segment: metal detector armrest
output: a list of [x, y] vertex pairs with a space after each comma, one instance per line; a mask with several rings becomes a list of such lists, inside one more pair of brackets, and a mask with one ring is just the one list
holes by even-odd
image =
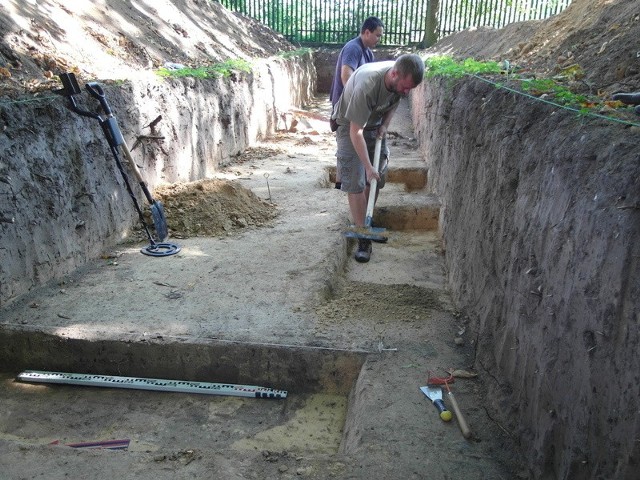
[[95, 113], [80, 109], [77, 104], [74, 95], [80, 94], [81, 90], [74, 74], [72, 73], [65, 73], [58, 75], [63, 85], [62, 89], [55, 90], [52, 92], [67, 97], [70, 109], [79, 115], [100, 120], [100, 116]]
[[59, 77], [63, 85], [63, 88], [58, 90], [54, 90], [54, 92], [63, 96], [70, 96], [80, 94], [81, 90], [74, 74], [72, 73], [63, 73], [59, 75]]

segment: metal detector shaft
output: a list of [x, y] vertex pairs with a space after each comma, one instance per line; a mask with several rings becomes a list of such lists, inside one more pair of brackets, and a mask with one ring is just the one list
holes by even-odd
[[112, 114], [101, 87], [96, 84], [86, 86], [89, 93], [100, 101], [101, 106], [107, 117], [103, 119], [100, 114], [81, 109], [73, 96], [80, 94], [81, 90], [73, 73], [64, 73], [59, 75], [64, 88], [54, 91], [68, 99], [70, 109], [81, 116], [92, 118], [98, 120], [109, 145], [119, 170], [123, 178], [127, 191], [133, 202], [147, 236], [152, 245], [155, 244], [144, 219], [143, 213], [132, 190], [126, 174], [123, 168], [119, 157], [118, 146], [125, 141], [117, 124], [117, 120]]
[[132, 156], [109, 104], [102, 88], [99, 84], [93, 82], [86, 85], [87, 90], [94, 98], [98, 99], [104, 112], [107, 116], [109, 123], [108, 132], [105, 128], [105, 132], [110, 139], [110, 144], [120, 147], [126, 159], [129, 163], [136, 179], [140, 185], [146, 198], [151, 204], [155, 203], [141, 174]]
[[133, 158], [110, 107], [103, 90], [99, 84], [94, 82], [86, 85], [87, 91], [100, 102], [101, 106], [107, 117], [103, 122], [103, 128], [111, 146], [120, 148], [129, 164], [150, 206], [155, 230], [159, 241], [162, 242], [168, 237], [168, 228], [162, 204], [153, 198]]
[[[98, 120], [107, 140], [125, 184], [127, 190], [132, 200], [150, 244], [150, 245], [141, 249], [141, 253], [152, 256], [163, 256], [174, 255], [180, 251], [180, 246], [170, 243], [163, 243], [169, 234], [162, 204], [153, 199], [132, 158], [116, 119], [111, 110], [101, 86], [95, 82], [86, 84], [86, 88], [90, 95], [99, 101], [106, 118], [96, 113], [81, 109], [77, 104], [74, 96], [82, 93], [73, 73], [64, 73], [59, 76], [64, 88], [53, 91], [68, 99], [71, 110], [80, 115]], [[120, 160], [120, 146], [134, 173], [136, 178], [149, 202], [154, 226], [159, 242], [155, 242], [150, 232], [142, 210], [131, 187], [127, 174]]]

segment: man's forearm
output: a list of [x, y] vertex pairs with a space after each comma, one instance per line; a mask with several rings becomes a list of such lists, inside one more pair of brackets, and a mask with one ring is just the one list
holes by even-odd
[[346, 85], [347, 82], [350, 77], [353, 73], [354, 70], [348, 65], [343, 65], [341, 69], [341, 76], [342, 86]]
[[360, 126], [351, 122], [350, 129], [350, 138], [353, 146], [361, 162], [364, 166], [366, 172], [367, 165], [371, 164], [370, 162], [368, 150], [364, 136], [363, 131], [363, 127]]

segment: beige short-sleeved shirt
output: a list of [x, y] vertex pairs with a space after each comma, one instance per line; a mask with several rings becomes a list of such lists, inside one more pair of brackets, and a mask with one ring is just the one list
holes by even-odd
[[387, 90], [384, 83], [384, 75], [394, 66], [394, 61], [385, 61], [366, 64], [360, 67], [351, 75], [337, 104], [333, 116], [339, 125], [347, 125], [351, 122], [369, 128], [374, 128], [380, 125], [384, 114], [393, 108], [402, 99], [399, 94]]

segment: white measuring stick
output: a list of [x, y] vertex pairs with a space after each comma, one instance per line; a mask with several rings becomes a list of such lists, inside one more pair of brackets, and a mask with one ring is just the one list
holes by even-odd
[[266, 398], [283, 399], [287, 397], [287, 391], [255, 386], [174, 380], [116, 376], [70, 373], [39, 371], [26, 370], [18, 375], [19, 380], [25, 382], [66, 384], [99, 387], [121, 388], [188, 393], [193, 393], [258, 398]]

